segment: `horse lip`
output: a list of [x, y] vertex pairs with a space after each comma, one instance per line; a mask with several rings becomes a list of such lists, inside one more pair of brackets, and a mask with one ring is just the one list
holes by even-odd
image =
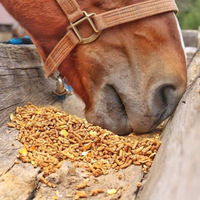
[[109, 86], [111, 90], [113, 90], [118, 100], [119, 105], [122, 106], [123, 109], [121, 110], [125, 113], [123, 113], [127, 118], [128, 121], [128, 116], [126, 111], [125, 104], [124, 104], [122, 99], [120, 95], [117, 91], [114, 86], [110, 85], [107, 86]]
[[119, 105], [123, 106], [123, 115], [126, 119], [126, 130], [124, 129], [122, 134], [118, 132], [117, 134], [121, 136], [125, 136], [131, 134], [129, 133], [133, 132], [133, 130], [131, 126], [130, 125], [129, 117], [128, 116], [125, 105], [120, 95], [117, 91], [113, 86], [111, 86], [113, 90], [114, 90], [119, 101]]
[[150, 126], [150, 131], [156, 128], [163, 120], [167, 118], [167, 116], [165, 116], [165, 111], [164, 111], [160, 114], [159, 118], [158, 118], [153, 122], [151, 128]]
[[[116, 113], [119, 112], [121, 116], [122, 117], [124, 122], [122, 128], [119, 123], [118, 121], [118, 125], [120, 126], [116, 129], [119, 129], [119, 131], [117, 131], [115, 130], [114, 132], [119, 135], [126, 135], [130, 133], [131, 133], [129, 120], [124, 103], [120, 95], [114, 85], [108, 84], [106, 85], [105, 86], [105, 87], [107, 91], [110, 96], [113, 96], [111, 97], [116, 99], [115, 100], [116, 106], [114, 106], [114, 109]], [[107, 112], [112, 112], [112, 110], [111, 110]], [[119, 121], [119, 118], [118, 119]]]

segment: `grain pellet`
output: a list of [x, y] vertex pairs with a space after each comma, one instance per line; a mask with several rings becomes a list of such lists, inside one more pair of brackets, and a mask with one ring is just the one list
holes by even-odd
[[8, 126], [19, 130], [19, 134], [17, 138], [23, 145], [23, 147], [19, 152], [17, 158], [24, 162], [29, 162], [35, 167], [39, 166], [44, 173], [44, 177], [45, 177], [59, 169], [65, 160], [72, 162], [76, 166], [83, 167], [90, 173], [96, 177], [108, 173], [108, 170], [112, 168], [117, 170], [126, 168], [133, 164], [142, 166], [144, 172], [146, 173], [150, 167], [159, 147], [161, 143], [159, 139], [159, 133], [154, 137], [138, 140], [133, 137], [134, 133], [125, 137], [116, 135], [113, 133], [100, 127], [92, 125], [85, 120], [64, 112], [59, 109], [48, 106], [45, 107], [37, 106], [30, 103], [22, 107], [17, 107], [15, 114], [11, 114], [10, 117], [11, 122], [7, 124]]
[[95, 189], [90, 191], [90, 196], [96, 196], [101, 193], [104, 193], [104, 189]]

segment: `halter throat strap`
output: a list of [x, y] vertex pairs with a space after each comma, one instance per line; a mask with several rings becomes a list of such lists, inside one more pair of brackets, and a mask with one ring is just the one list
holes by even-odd
[[[133, 21], [159, 14], [172, 11], [174, 12], [178, 12], [178, 9], [174, 0], [149, 0], [142, 2], [134, 4], [102, 13], [97, 15], [93, 13], [89, 14], [86, 12], [81, 10], [79, 6], [75, 0], [56, 0], [59, 5], [67, 17], [70, 23], [70, 25], [67, 32], [61, 40], [57, 44], [49, 55], [44, 63], [44, 70], [47, 77], [51, 76], [59, 67], [63, 61], [78, 44], [87, 44], [92, 42], [96, 40], [100, 34], [102, 30], [121, 24]], [[80, 34], [78, 30], [77, 25], [86, 20], [88, 21], [93, 30], [93, 34], [87, 38], [83, 38]]]

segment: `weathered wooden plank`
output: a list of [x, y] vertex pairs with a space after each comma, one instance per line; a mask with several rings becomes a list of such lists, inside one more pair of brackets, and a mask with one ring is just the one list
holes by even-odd
[[7, 172], [0, 177], [0, 191], [1, 199], [6, 200], [23, 200], [32, 199], [32, 196], [34, 192], [35, 188], [37, 188], [38, 182], [37, 176], [39, 173], [40, 168], [33, 168], [33, 166], [29, 164], [25, 163], [21, 163], [17, 165], [16, 165]]
[[18, 134], [18, 131], [11, 129], [9, 129], [5, 126], [4, 126], [0, 128], [0, 176], [8, 171], [13, 166], [15, 159], [16, 161], [16, 156], [18, 152], [18, 151], [22, 146], [22, 144], [17, 141], [16, 138]]
[[182, 30], [182, 33], [184, 41], [186, 47], [198, 47], [198, 37], [199, 31], [197, 30]]
[[177, 200], [200, 199], [200, 194], [199, 190], [200, 186], [200, 161], [199, 157], [200, 137], [200, 78], [197, 78], [192, 85], [188, 87], [187, 91], [181, 100], [178, 106], [174, 115], [170, 120], [166, 128], [163, 133], [162, 143], [147, 179], [144, 183], [144, 186], [138, 195], [137, 200]]
[[[140, 166], [135, 166], [133, 165], [128, 168], [121, 170], [118, 173], [114, 170], [110, 170], [108, 175], [101, 176], [97, 178], [92, 176], [88, 177], [89, 181], [88, 186], [83, 190], [88, 194], [87, 199], [96, 200], [102, 199], [103, 200], [108, 200], [119, 199], [123, 200], [134, 199], [134, 194], [136, 194], [137, 188], [137, 183], [142, 179], [143, 175], [142, 171]], [[41, 186], [37, 192], [36, 197], [33, 199], [38, 200], [44, 199], [47, 200], [52, 200], [52, 197], [56, 195], [56, 191], [58, 191], [60, 196], [58, 200], [65, 200], [67, 195], [74, 195], [76, 190], [76, 185], [82, 183], [86, 180], [85, 176], [86, 174], [79, 169], [75, 169], [73, 165], [69, 162], [65, 162], [59, 170], [55, 174], [51, 174], [47, 179], [47, 180], [56, 184], [58, 188], [54, 189], [50, 188], [44, 185]], [[95, 189], [104, 189], [105, 192], [96, 196], [90, 196], [90, 191]], [[107, 189], [117, 189], [117, 194], [113, 196], [107, 194]], [[123, 176], [121, 180], [117, 177], [120, 175]], [[73, 197], [69, 199], [74, 199]]]
[[196, 54], [191, 63], [189, 67], [188, 68], [188, 84], [191, 84], [199, 75], [200, 77], [200, 48], [196, 53]]
[[71, 95], [66, 101], [62, 101], [52, 95], [52, 92], [55, 87], [55, 81], [50, 79], [48, 80], [44, 77], [42, 67], [40, 56], [38, 54], [34, 45], [26, 45], [20, 46], [8, 45], [0, 44], [0, 128], [8, 119], [9, 114], [14, 111], [17, 106], [27, 103], [29, 101], [37, 105], [40, 104], [44, 105], [55, 104], [55, 106], [61, 108], [65, 110], [71, 114], [76, 114], [81, 117], [83, 116], [84, 105], [81, 100], [74, 95]]
[[190, 64], [194, 57], [197, 51], [200, 46], [200, 30], [182, 30], [182, 33], [185, 46], [185, 49], [187, 57], [187, 66], [190, 66]]
[[56, 98], [52, 96], [52, 91], [55, 86], [53, 82], [48, 80], [44, 78], [43, 73], [41, 66], [41, 60], [37, 52], [35, 47], [33, 45], [25, 46], [20, 46], [8, 45], [0, 44], [0, 127], [8, 120], [9, 113], [13, 112], [18, 105], [21, 105], [30, 101], [36, 104], [50, 104], [56, 101]]
[[198, 50], [198, 48], [196, 47], [186, 47], [185, 50], [187, 57], [187, 67], [189, 67]]
[[18, 150], [23, 146], [16, 139], [19, 132], [8, 128], [4, 125], [7, 120], [8, 122], [9, 114], [15, 110], [17, 106], [21, 105], [30, 101], [40, 104], [41, 103], [50, 103], [55, 102], [55, 98], [51, 94], [54, 85], [44, 78], [41, 66], [40, 56], [38, 55], [34, 46], [17, 46], [0, 44], [0, 128], [0, 192], [1, 198], [6, 200], [19, 199], [28, 199], [38, 183], [36, 177], [39, 172], [39, 169], [35, 169], [29, 164], [14, 164]]

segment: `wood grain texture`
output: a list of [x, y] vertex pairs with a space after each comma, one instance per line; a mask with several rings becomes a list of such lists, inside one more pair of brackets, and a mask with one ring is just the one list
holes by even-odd
[[[93, 200], [112, 200], [116, 199], [127, 200], [135, 199], [134, 195], [137, 190], [137, 183], [142, 179], [143, 175], [142, 171], [140, 166], [135, 166], [133, 165], [129, 167], [121, 170], [117, 172], [113, 169], [109, 171], [109, 174], [101, 176], [96, 178], [92, 176], [89, 177], [89, 185], [85, 188], [81, 190], [86, 192], [88, 196], [86, 199]], [[59, 170], [55, 174], [51, 174], [47, 179], [48, 181], [56, 183], [57, 187], [56, 190], [58, 190], [60, 195], [59, 200], [67, 200], [66, 195], [70, 194], [74, 195], [76, 190], [76, 185], [83, 183], [86, 179], [84, 178], [84, 174], [79, 168], [73, 169], [74, 168], [72, 164], [66, 161]], [[47, 187], [43, 184], [38, 190], [34, 200], [52, 200], [52, 196], [55, 196], [55, 191], [51, 188]], [[90, 191], [95, 189], [104, 189], [105, 192], [96, 196], [89, 196]], [[117, 194], [113, 195], [108, 195], [107, 192], [108, 189], [114, 189], [114, 188], [118, 189]], [[118, 177], [119, 173], [123, 177], [121, 181]], [[75, 198], [69, 198], [71, 200]]]
[[34, 192], [34, 189], [38, 187], [37, 186], [39, 181], [37, 178], [38, 175], [40, 170], [39, 168], [33, 168], [32, 164], [25, 163], [21, 163], [13, 167], [7, 172], [0, 176], [0, 191], [1, 199], [6, 200], [25, 200], [32, 199], [32, 196]]
[[199, 75], [200, 77], [200, 48], [196, 53], [193, 59], [192, 60], [192, 61], [188, 68], [188, 85], [192, 83]]
[[4, 126], [0, 128], [0, 176], [7, 172], [13, 165], [17, 155], [18, 151], [22, 146], [22, 144], [17, 141], [16, 138], [18, 135], [18, 131], [11, 129], [9, 129], [5, 126]]
[[53, 97], [52, 92], [53, 88], [55, 87], [53, 83], [45, 78], [44, 79], [41, 62], [39, 55], [33, 45], [24, 46], [20, 46], [8, 45], [0, 44], [0, 128], [8, 119], [9, 114], [14, 111], [17, 106], [27, 103], [29, 101], [36, 104], [51, 104], [57, 100]]
[[185, 50], [187, 57], [187, 66], [190, 66], [191, 62], [196, 54], [198, 50], [198, 49], [200, 46], [200, 30], [182, 30], [182, 34], [185, 46]]
[[184, 41], [186, 47], [198, 47], [198, 37], [199, 31], [197, 30], [183, 30], [182, 33]]
[[36, 178], [39, 172], [39, 169], [33, 169], [32, 165], [22, 163], [18, 165], [14, 164], [18, 151], [23, 145], [16, 140], [19, 131], [6, 128], [5, 122], [9, 122], [9, 114], [15, 110], [17, 106], [22, 105], [30, 101], [36, 104], [53, 104], [56, 100], [52, 95], [52, 89], [55, 84], [44, 78], [41, 66], [41, 61], [36, 49], [33, 45], [25, 46], [17, 46], [0, 44], [0, 192], [1, 198], [7, 200], [22, 199], [28, 199], [32, 194], [37, 184], [37, 180]]

